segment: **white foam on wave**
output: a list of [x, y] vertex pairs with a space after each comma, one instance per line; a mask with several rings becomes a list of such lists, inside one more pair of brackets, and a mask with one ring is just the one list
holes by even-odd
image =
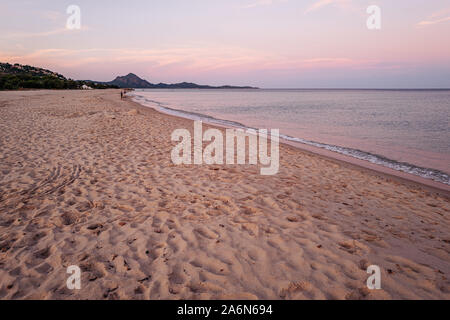
[[[393, 169], [425, 178], [449, 185], [450, 185], [450, 175], [446, 173], [436, 169], [421, 167], [405, 162], [399, 162], [380, 155], [375, 154], [356, 149], [334, 145], [317, 142], [291, 136], [280, 134], [280, 138], [290, 141], [316, 147], [341, 154]], [[246, 129], [253, 129], [257, 130], [259, 128], [252, 128], [244, 125], [238, 122], [220, 119], [199, 113], [189, 112], [171, 108], [164, 105], [163, 103], [149, 99], [144, 96], [139, 95], [136, 91], [132, 93], [134, 101], [149, 107], [157, 107], [157, 109], [165, 113], [186, 118], [193, 120], [199, 120], [228, 127], [232, 127]]]

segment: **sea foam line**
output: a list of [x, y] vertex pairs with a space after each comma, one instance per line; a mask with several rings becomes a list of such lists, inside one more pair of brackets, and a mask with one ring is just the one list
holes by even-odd
[[[353, 157], [354, 158], [400, 171], [436, 181], [450, 186], [450, 175], [442, 171], [436, 169], [421, 167], [405, 162], [401, 162], [390, 159], [384, 156], [356, 149], [334, 145], [317, 142], [287, 135], [280, 134], [280, 138], [290, 141], [316, 147], [337, 153]], [[199, 113], [185, 111], [168, 107], [162, 103], [145, 97], [133, 92], [132, 95], [134, 101], [148, 107], [152, 107], [156, 106], [160, 111], [173, 115], [178, 116], [192, 120], [199, 120], [223, 126], [258, 130], [259, 128], [248, 127], [241, 123], [234, 121], [219, 119]]]

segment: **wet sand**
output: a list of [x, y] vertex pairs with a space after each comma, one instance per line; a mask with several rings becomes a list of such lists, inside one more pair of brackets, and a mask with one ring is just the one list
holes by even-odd
[[[285, 145], [280, 145], [280, 170], [276, 176], [261, 176], [257, 165], [174, 165], [171, 161], [171, 132], [178, 128], [192, 129], [193, 121], [167, 115], [120, 98], [118, 90], [95, 91], [44, 91], [0, 92], [0, 299], [207, 299], [211, 298], [280, 299], [450, 299], [450, 249], [449, 192], [372, 171]], [[382, 290], [370, 290], [366, 288], [367, 265], [380, 265]], [[66, 267], [77, 264], [82, 269], [81, 290], [68, 290]]]

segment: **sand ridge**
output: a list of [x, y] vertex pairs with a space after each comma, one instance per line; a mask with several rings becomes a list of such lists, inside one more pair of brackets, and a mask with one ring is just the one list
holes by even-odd
[[[0, 299], [198, 299], [221, 298], [257, 299], [389, 299], [450, 298], [449, 199], [420, 187], [378, 176], [283, 145], [280, 149], [280, 170], [276, 176], [261, 176], [256, 165], [173, 165], [169, 154], [175, 143], [170, 141], [170, 133], [177, 128], [193, 129], [192, 121], [169, 116], [121, 99], [118, 90], [95, 91], [32, 91], [0, 93]], [[366, 267], [371, 264], [380, 265], [382, 272], [382, 290], [367, 290], [365, 283], [367, 278]], [[82, 289], [73, 291], [66, 288], [66, 267], [77, 264], [82, 269]]]

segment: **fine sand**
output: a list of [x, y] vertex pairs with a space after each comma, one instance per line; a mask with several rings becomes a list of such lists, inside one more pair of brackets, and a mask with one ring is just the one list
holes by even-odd
[[[170, 156], [173, 145], [169, 135], [177, 128], [193, 129], [192, 121], [163, 114], [128, 101], [121, 101], [118, 90], [95, 91], [42, 91], [0, 92], [0, 299], [207, 299], [211, 298], [272, 299], [450, 299], [450, 206], [448, 192], [438, 193], [427, 187], [372, 173], [360, 168], [284, 145], [280, 145], [280, 171], [274, 176], [261, 176], [257, 165], [173, 165]], [[67, 269], [71, 264], [81, 267], [81, 290], [70, 290], [66, 287]], [[381, 290], [368, 290], [366, 267], [373, 264], [381, 267]]]

